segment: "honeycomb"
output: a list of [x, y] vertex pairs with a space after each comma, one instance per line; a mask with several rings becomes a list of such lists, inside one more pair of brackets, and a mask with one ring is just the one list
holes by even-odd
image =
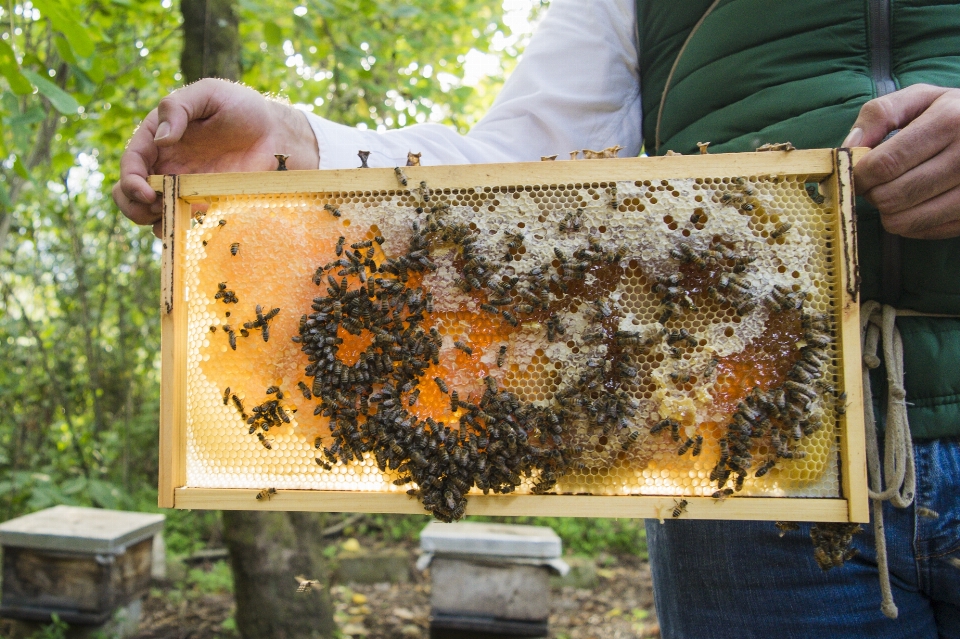
[[399, 169], [396, 190], [213, 198], [193, 204], [194, 223], [186, 233], [184, 286], [187, 315], [187, 487], [411, 492], [440, 519], [458, 519], [468, 496], [481, 491], [634, 495], [839, 497], [837, 416], [842, 410], [834, 303], [838, 283], [831, 248], [836, 212], [801, 175], [717, 177], [451, 189], [408, 181]]

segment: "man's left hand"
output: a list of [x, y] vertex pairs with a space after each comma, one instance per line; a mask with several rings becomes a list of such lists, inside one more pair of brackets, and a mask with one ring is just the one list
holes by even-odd
[[[873, 148], [855, 165], [854, 174], [856, 191], [879, 209], [884, 228], [890, 233], [917, 239], [942, 239], [960, 236], [960, 90], [918, 84], [867, 102], [863, 107], [843, 147], [866, 146]], [[884, 137], [896, 129], [901, 129], [896, 135], [881, 143]]]

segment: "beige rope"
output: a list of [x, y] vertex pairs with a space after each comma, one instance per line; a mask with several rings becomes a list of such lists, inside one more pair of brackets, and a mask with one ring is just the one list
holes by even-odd
[[[869, 483], [869, 495], [872, 500], [875, 542], [882, 599], [881, 610], [889, 618], [896, 619], [899, 611], [893, 600], [882, 510], [883, 501], [890, 501], [895, 507], [906, 508], [913, 503], [916, 486], [914, 456], [905, 400], [902, 339], [895, 322], [898, 313], [906, 316], [893, 307], [869, 300], [861, 306], [861, 334], [862, 338], [864, 406], [866, 426], [866, 442]], [[878, 344], [882, 344], [888, 387], [883, 472], [881, 472], [876, 423], [869, 372], [881, 364], [877, 354]]]
[[671, 67], [667, 77], [661, 97], [657, 118], [655, 130], [655, 147], [654, 151], [655, 155], [659, 153], [661, 121], [666, 99], [672, 80], [674, 74], [681, 58], [693, 36], [701, 26], [709, 14], [714, 10], [721, 0], [714, 0], [691, 30], [679, 51]]

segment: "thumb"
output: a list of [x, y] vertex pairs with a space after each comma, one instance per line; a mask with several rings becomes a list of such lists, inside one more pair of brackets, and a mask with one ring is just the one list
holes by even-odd
[[944, 88], [921, 84], [917, 84], [876, 99], [871, 100], [863, 105], [851, 130], [841, 146], [845, 147], [864, 146], [874, 148], [891, 132], [902, 128], [921, 114], [939, 97], [948, 90]]

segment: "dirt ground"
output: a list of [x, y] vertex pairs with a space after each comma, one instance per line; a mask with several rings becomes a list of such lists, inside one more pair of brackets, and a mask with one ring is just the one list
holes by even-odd
[[[607, 559], [597, 571], [597, 585], [593, 588], [553, 587], [550, 620], [550, 637], [554, 639], [617, 639], [659, 637], [659, 629], [654, 612], [650, 571], [647, 562], [628, 556]], [[336, 607], [335, 617], [343, 636], [358, 639], [428, 639], [430, 586], [429, 575], [412, 570], [413, 581], [403, 584], [335, 585], [330, 588]], [[144, 606], [144, 614], [137, 639], [229, 639], [237, 636], [232, 625], [233, 602], [231, 595], [223, 594], [188, 598], [172, 597], [163, 589], [154, 589]]]

